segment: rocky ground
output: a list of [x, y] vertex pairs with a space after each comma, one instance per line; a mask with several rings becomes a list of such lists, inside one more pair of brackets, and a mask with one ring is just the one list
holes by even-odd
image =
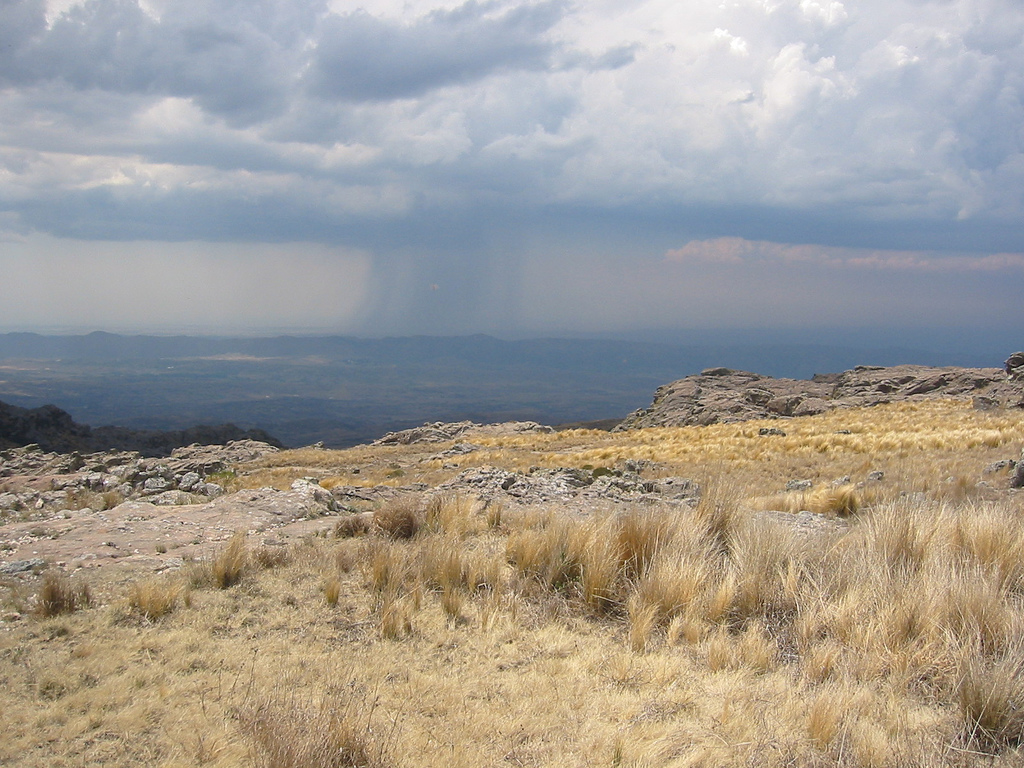
[[[239, 488], [239, 473], [280, 449], [254, 439], [213, 446], [194, 445], [175, 449], [168, 458], [146, 458], [135, 452], [55, 453], [33, 445], [0, 451], [0, 575], [26, 578], [52, 565], [70, 571], [114, 565], [153, 572], [179, 568], [188, 560], [208, 556], [216, 545], [240, 529], [250, 533], [255, 545], [276, 546], [313, 534], [330, 532], [345, 516], [367, 515], [384, 500], [438, 493], [460, 493], [482, 505], [551, 506], [584, 514], [622, 504], [695, 505], [702, 491], [691, 478], [670, 476], [645, 460], [628, 460], [607, 468], [534, 467], [517, 471], [487, 465], [459, 469], [459, 457], [482, 449], [472, 441], [554, 431], [531, 421], [489, 425], [459, 422], [433, 424], [386, 435], [375, 443], [384, 452], [404, 447], [407, 462], [441, 464], [448, 478], [429, 488], [425, 483], [390, 485], [319, 484], [326, 475], [313, 469], [286, 488]], [[962, 369], [901, 366], [893, 368], [862, 368], [808, 381], [778, 379], [725, 369], [708, 370], [658, 389], [651, 407], [633, 414], [619, 429], [775, 418], [781, 427], [766, 430], [783, 433], [786, 418], [820, 413], [830, 409], [935, 397], [971, 397], [977, 409], [1024, 407], [1024, 381], [998, 369]], [[842, 524], [812, 515], [787, 515], [787, 522], [807, 528]], [[997, 469], [1010, 475], [1010, 485], [1024, 486], [1024, 464], [1008, 459]]]

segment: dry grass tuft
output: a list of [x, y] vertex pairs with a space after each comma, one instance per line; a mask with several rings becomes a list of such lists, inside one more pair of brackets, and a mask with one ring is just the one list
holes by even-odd
[[73, 581], [64, 574], [53, 571], [47, 571], [44, 575], [37, 595], [36, 612], [43, 617], [50, 617], [74, 612], [92, 605], [91, 590], [87, 584]]
[[155, 621], [173, 612], [181, 601], [187, 605], [190, 599], [187, 593], [187, 586], [180, 581], [167, 579], [152, 579], [133, 584], [129, 595], [128, 602], [130, 609], [150, 621]]
[[287, 547], [279, 546], [262, 545], [253, 552], [252, 559], [254, 565], [261, 569], [269, 569], [280, 568], [288, 565], [292, 559], [291, 553]]
[[368, 534], [372, 528], [372, 516], [360, 514], [351, 514], [345, 516], [338, 520], [334, 527], [333, 533], [336, 538], [349, 538]]
[[421, 527], [420, 515], [414, 501], [402, 500], [393, 502], [376, 510], [373, 515], [373, 526], [375, 530], [393, 539], [410, 539], [418, 533]]
[[1024, 744], [1024, 649], [1018, 646], [1011, 655], [994, 661], [989, 661], [975, 657], [968, 660], [958, 694], [958, 702], [965, 726], [965, 733], [970, 739], [984, 748], [997, 750], [1007, 747], [1018, 747]]
[[265, 700], [255, 705], [244, 708], [239, 712], [238, 721], [241, 728], [253, 741], [257, 748], [257, 764], [269, 768], [384, 768], [389, 764], [384, 758], [384, 748], [377, 741], [370, 726], [372, 712], [365, 714], [350, 707], [334, 708], [325, 703], [315, 708]]
[[220, 589], [227, 589], [240, 582], [246, 573], [249, 562], [248, 550], [246, 542], [246, 535], [244, 531], [239, 531], [234, 534], [226, 547], [212, 559], [211, 572], [214, 586]]
[[326, 579], [323, 586], [325, 600], [329, 606], [336, 606], [339, 602], [342, 584], [341, 580], [336, 576], [331, 576]]

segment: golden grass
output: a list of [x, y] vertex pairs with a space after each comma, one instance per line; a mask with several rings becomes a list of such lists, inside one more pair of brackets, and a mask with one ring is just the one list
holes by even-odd
[[[912, 408], [843, 413], [792, 421], [755, 466], [756, 429], [732, 425], [680, 432], [704, 449], [656, 443], [650, 435], [565, 434], [510, 438], [490, 445], [492, 462], [504, 451], [516, 462], [572, 464], [591, 452], [673, 451], [698, 455], [705, 494], [698, 508], [629, 507], [574, 517], [555, 507], [531, 511], [480, 504], [467, 497], [428, 497], [412, 508], [419, 527], [408, 537], [382, 521], [394, 511], [381, 504], [360, 538], [314, 538], [266, 564], [240, 533], [209, 560], [195, 591], [158, 616], [147, 614], [139, 595], [183, 586], [184, 579], [97, 586], [109, 601], [72, 613], [7, 622], [0, 634], [0, 675], [5, 691], [0, 762], [21, 765], [512, 766], [929, 766], [1006, 768], [1024, 763], [1024, 542], [1019, 494], [953, 486], [1003, 454], [1017, 455], [1024, 438], [1019, 417], [922, 404]], [[818, 484], [805, 495], [836, 493], [821, 511], [844, 519], [808, 529], [783, 514], [760, 514], [754, 501], [781, 497], [787, 479], [805, 477]], [[365, 469], [371, 453], [316, 451], [317, 467], [332, 473], [339, 454]], [[668, 458], [655, 472], [697, 476], [698, 466]], [[860, 484], [874, 468], [886, 471], [881, 492]], [[410, 461], [407, 478], [417, 476], [411, 453], [386, 451], [387, 462]], [[149, 621], [123, 621], [124, 600]], [[841, 499], [855, 492], [856, 509]]]
[[128, 599], [130, 609], [150, 621], [158, 620], [175, 610], [180, 602], [186, 605], [190, 603], [190, 596], [184, 583], [178, 580], [164, 579], [149, 579], [132, 585]]

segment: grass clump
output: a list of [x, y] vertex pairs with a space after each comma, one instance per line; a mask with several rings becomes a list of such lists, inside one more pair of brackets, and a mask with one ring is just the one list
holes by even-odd
[[389, 538], [396, 539], [409, 539], [413, 537], [419, 532], [421, 525], [420, 516], [414, 502], [405, 500], [394, 502], [376, 510], [373, 515], [373, 528]]
[[239, 531], [234, 534], [226, 547], [213, 558], [211, 571], [214, 585], [220, 589], [226, 589], [240, 582], [245, 575], [249, 562], [249, 558], [245, 531]]
[[385, 768], [389, 765], [384, 756], [384, 747], [374, 735], [370, 725], [372, 707], [366, 715], [354, 707], [334, 707], [325, 702], [314, 709], [308, 706], [297, 706], [290, 702], [286, 705], [267, 699], [240, 711], [238, 721], [243, 731], [252, 739], [257, 749], [257, 765], [267, 768]]
[[71, 613], [91, 606], [93, 601], [89, 585], [82, 582], [75, 582], [64, 574], [54, 571], [47, 571], [44, 575], [37, 594], [36, 610], [37, 614], [45, 618]]
[[1020, 747], [1024, 742], [1024, 648], [1016, 647], [1013, 653], [992, 662], [975, 656], [967, 664], [958, 693], [958, 703], [964, 722], [965, 734], [971, 741], [985, 749], [997, 751], [1006, 748]]
[[187, 605], [190, 601], [185, 584], [180, 581], [164, 579], [152, 579], [133, 584], [128, 599], [129, 609], [150, 621], [155, 621], [173, 612], [181, 602]]
[[225, 546], [211, 558], [205, 558], [191, 563], [187, 571], [188, 583], [192, 588], [208, 588], [227, 589], [239, 583], [244, 577], [252, 565], [244, 531], [237, 531]]

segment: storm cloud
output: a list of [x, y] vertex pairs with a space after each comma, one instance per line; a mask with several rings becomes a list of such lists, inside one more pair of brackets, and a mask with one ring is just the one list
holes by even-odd
[[[908, 280], [923, 318], [931, 301], [976, 322], [986, 309], [1004, 322], [1024, 321], [1024, 310], [1002, 296], [1024, 295], [1024, 105], [1024, 9], [1010, 0], [738, 0], [728, 3], [377, 0], [361, 3], [278, 0], [0, 0], [0, 267], [22, 278], [0, 282], [0, 326], [25, 325], [5, 298], [39, 288], [29, 274], [50, 274], [58, 259], [80, 259], [83, 286], [106, 250], [130, 261], [124, 243], [138, 243], [140, 286], [157, 253], [194, 269], [205, 248], [218, 264], [230, 260], [253, 279], [236, 290], [256, 300], [252, 281], [284, 282], [289, 253], [317, 253], [301, 263], [306, 273], [337, 253], [331, 279], [359, 286], [335, 293], [348, 306], [311, 314], [290, 288], [249, 318], [253, 325], [365, 331], [507, 332], [572, 327], [683, 326], [742, 317], [744, 322], [816, 323], [853, 294], [875, 309], [857, 317], [898, 316], [892, 275]], [[95, 322], [68, 309], [60, 324]], [[142, 321], [127, 306], [119, 327]]]

